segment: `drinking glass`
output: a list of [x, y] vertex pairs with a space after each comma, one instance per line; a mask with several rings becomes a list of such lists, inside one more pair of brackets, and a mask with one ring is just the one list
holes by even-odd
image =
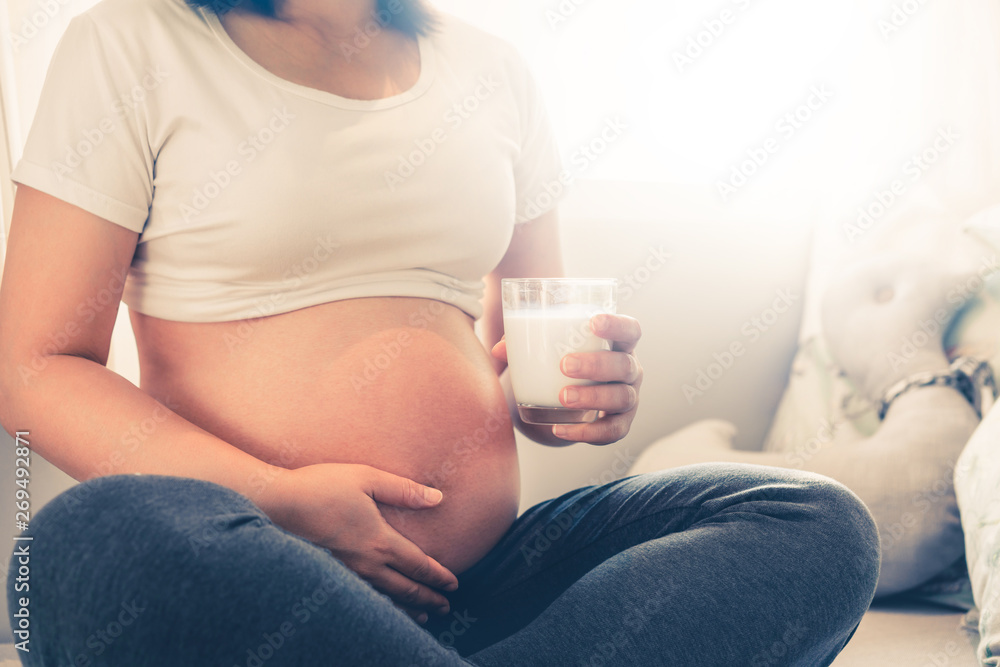
[[596, 419], [599, 411], [564, 407], [558, 399], [563, 387], [600, 384], [592, 381], [570, 378], [562, 373], [560, 365], [563, 357], [571, 353], [592, 352], [611, 349], [611, 343], [593, 334], [589, 323], [593, 316], [604, 313], [615, 314], [617, 304], [616, 281], [612, 279], [503, 279], [501, 285], [504, 327], [508, 361], [514, 395], [523, 422], [546, 425], [588, 423]]

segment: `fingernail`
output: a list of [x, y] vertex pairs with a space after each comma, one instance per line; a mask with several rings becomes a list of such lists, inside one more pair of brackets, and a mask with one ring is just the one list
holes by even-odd
[[553, 434], [557, 437], [564, 437], [568, 435], [568, 431], [567, 427], [563, 426], [553, 426]]
[[570, 404], [576, 403], [579, 399], [579, 392], [576, 388], [570, 387], [564, 390], [564, 402]]
[[447, 615], [450, 611], [450, 607], [449, 605], [445, 605], [440, 607], [435, 611], [440, 615]]
[[579, 371], [581, 367], [581, 363], [578, 358], [572, 356], [568, 356], [563, 359], [563, 369], [564, 373], [569, 374], [575, 373]]
[[423, 613], [418, 616], [416, 620], [418, 624], [422, 624], [420, 625], [426, 624], [429, 618], [427, 614]]
[[424, 493], [425, 499], [429, 502], [435, 504], [439, 503], [443, 498], [443, 494], [440, 490], [428, 487], [424, 487]]
[[459, 585], [458, 582], [453, 582], [445, 587], [444, 590], [449, 591], [447, 592], [452, 592], [458, 589]]

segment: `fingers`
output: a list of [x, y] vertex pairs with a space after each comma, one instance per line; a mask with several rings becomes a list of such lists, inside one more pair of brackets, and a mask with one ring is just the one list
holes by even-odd
[[[571, 378], [607, 383], [589, 386], [566, 386], [560, 393], [560, 401], [567, 407], [600, 411], [605, 414], [593, 423], [553, 427], [553, 434], [563, 440], [601, 445], [615, 442], [622, 439], [628, 433], [638, 405], [638, 390], [642, 383], [643, 371], [633, 353], [622, 351], [605, 351], [601, 352], [568, 354], [562, 358], [561, 367], [563, 374]], [[630, 327], [629, 318], [611, 326]], [[634, 342], [624, 344], [624, 348], [634, 348]], [[639, 335], [637, 327], [633, 333]]]
[[417, 583], [391, 568], [381, 567], [378, 572], [362, 575], [374, 588], [387, 595], [401, 608], [408, 613], [417, 613], [415, 620], [419, 621], [419, 617], [422, 613], [427, 612], [444, 615], [450, 611], [449, 601], [443, 595], [424, 585]]
[[386, 564], [413, 581], [439, 589], [450, 591], [456, 590], [458, 586], [457, 577], [434, 559], [428, 556], [416, 545], [397, 533], [390, 539], [387, 547], [381, 550]]
[[629, 384], [616, 383], [612, 384], [589, 386], [568, 386], [563, 389], [560, 395], [560, 400], [564, 406], [578, 409], [599, 410], [611, 414], [628, 412], [636, 408], [638, 401], [638, 393], [635, 387]]
[[449, 609], [449, 600], [436, 589], [451, 591], [458, 589], [457, 577], [439, 563], [422, 552], [418, 547], [393, 531], [380, 543], [373, 547], [375, 558], [370, 553], [351, 558], [352, 563], [345, 563], [378, 590], [384, 593], [405, 610], [419, 612], [447, 613]]
[[495, 358], [502, 361], [507, 361], [507, 351], [506, 346], [505, 337], [502, 337], [500, 341], [491, 349], [491, 355]]
[[413, 620], [419, 624], [425, 624], [428, 620], [428, 614], [423, 610], [407, 607], [394, 602], [395, 606], [412, 618]]
[[420, 484], [410, 479], [396, 475], [370, 467], [366, 467], [365, 476], [365, 492], [377, 502], [388, 505], [413, 509], [424, 509], [436, 506], [441, 502], [443, 495], [439, 490]]
[[571, 442], [586, 443], [597, 445], [605, 445], [619, 441], [628, 434], [634, 413], [630, 412], [623, 414], [605, 416], [589, 424], [563, 425], [553, 427], [553, 434], [557, 437]]
[[575, 353], [565, 355], [561, 361], [561, 370], [566, 377], [581, 379], [585, 379], [602, 382], [619, 382], [627, 384], [634, 384], [641, 378], [641, 368], [635, 356], [629, 353], [614, 351], [603, 351], [601, 352]]
[[641, 337], [641, 327], [636, 319], [626, 315], [602, 314], [591, 317], [591, 329], [598, 337], [614, 342], [613, 350], [630, 353], [634, 350]]

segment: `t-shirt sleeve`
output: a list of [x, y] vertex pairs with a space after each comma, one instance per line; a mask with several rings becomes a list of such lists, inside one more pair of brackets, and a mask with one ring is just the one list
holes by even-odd
[[520, 153], [514, 165], [514, 175], [516, 191], [516, 223], [522, 223], [533, 220], [553, 209], [568, 188], [568, 174], [564, 173], [561, 155], [541, 92], [535, 79], [526, 65], [522, 61], [523, 81], [520, 108], [521, 122]]
[[137, 74], [129, 64], [130, 58], [114, 40], [106, 37], [92, 18], [84, 14], [73, 19], [57, 46], [48, 70], [23, 153], [12, 175], [12, 180], [39, 190], [133, 231], [141, 232], [148, 217], [153, 191], [153, 157], [148, 138], [147, 98], [149, 91], [141, 74]]

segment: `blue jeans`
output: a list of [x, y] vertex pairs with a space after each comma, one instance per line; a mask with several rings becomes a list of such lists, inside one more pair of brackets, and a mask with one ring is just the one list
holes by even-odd
[[21, 655], [25, 665], [274, 667], [279, 666], [553, 666], [640, 665], [701, 666], [828, 665], [846, 644], [872, 599], [878, 575], [879, 549], [875, 524], [863, 504], [846, 488], [817, 474], [755, 466], [714, 464], [680, 468], [580, 489], [528, 509], [487, 556], [460, 577], [460, 589], [451, 595], [452, 613], [419, 626], [326, 551], [274, 525], [249, 499], [222, 486], [185, 478], [124, 475], [94, 479], [70, 489], [42, 509], [31, 524], [31, 653]]

